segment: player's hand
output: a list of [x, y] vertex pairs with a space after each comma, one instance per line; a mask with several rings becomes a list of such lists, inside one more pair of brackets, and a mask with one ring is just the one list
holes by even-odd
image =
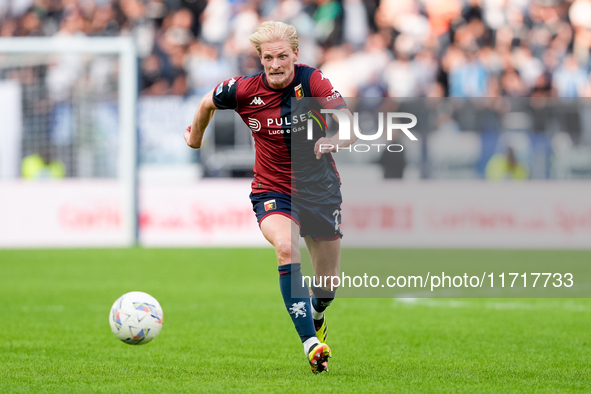
[[184, 138], [187, 144], [188, 145], [190, 146], [189, 142], [190, 140], [191, 128], [193, 127], [190, 125], [185, 129], [184, 134]]
[[322, 155], [323, 154], [327, 153], [336, 152], [336, 146], [332, 140], [328, 138], [324, 137], [321, 137], [316, 143], [314, 148], [314, 152], [316, 156], [316, 159], [320, 159]]

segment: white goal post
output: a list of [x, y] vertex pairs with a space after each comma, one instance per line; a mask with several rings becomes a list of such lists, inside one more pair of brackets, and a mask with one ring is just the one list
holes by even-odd
[[[113, 64], [112, 90], [108, 93], [118, 120], [118, 130], [112, 134], [118, 158], [112, 158], [117, 180], [117, 193], [120, 203], [116, 217], [118, 237], [95, 242], [86, 242], [80, 237], [69, 243], [66, 236], [63, 241], [34, 243], [3, 241], [2, 234], [12, 230], [2, 229], [3, 223], [0, 223], [0, 247], [57, 246], [130, 246], [137, 243], [138, 235], [137, 178], [137, 111], [138, 89], [138, 61], [135, 41], [130, 37], [53, 37], [44, 38], [17, 37], [13, 38], [0, 38], [0, 71], [6, 74], [14, 69], [18, 71], [39, 60], [25, 60], [25, 66], [20, 67], [18, 61], [38, 57], [57, 58], [71, 56], [99, 58], [108, 57], [110, 64]], [[88, 180], [105, 180], [108, 176], [95, 175], [79, 176], [79, 180], [72, 180], [76, 175], [66, 177], [58, 182], [44, 182], [53, 184], [48, 189], [56, 189], [60, 184], [73, 191], [76, 187], [101, 188], [95, 184], [89, 186]], [[90, 105], [85, 106], [87, 111], [96, 111], [92, 107], [94, 91], [84, 91], [84, 83], [77, 88], [78, 96], [72, 94], [70, 99], [73, 103], [68, 110], [75, 115], [70, 115], [72, 119], [83, 118], [84, 112], [74, 108], [79, 97], [88, 98]], [[35, 182], [26, 182], [19, 179], [0, 180], [4, 186], [31, 188]], [[107, 148], [103, 148], [101, 159], [115, 153]], [[20, 191], [0, 186], [18, 198]], [[43, 67], [44, 73], [54, 67], [49, 60]], [[57, 115], [51, 113], [47, 118], [49, 122], [56, 122]], [[86, 151], [82, 151], [71, 155], [83, 159]], [[4, 201], [0, 196], [0, 205], [10, 205], [12, 200]], [[79, 125], [70, 120], [72, 130]], [[83, 78], [92, 79], [93, 75], [87, 73]], [[3, 211], [10, 208], [0, 207], [0, 219]], [[23, 122], [27, 122], [27, 114], [22, 114]], [[96, 233], [91, 231], [86, 238], [93, 237]], [[85, 138], [96, 138], [87, 132]], [[87, 123], [92, 121], [83, 121], [83, 126], [88, 127]], [[0, 131], [0, 144], [4, 140]], [[90, 166], [97, 164], [91, 160]], [[102, 118], [110, 118], [103, 114]], [[3, 82], [0, 74], [0, 83]]]

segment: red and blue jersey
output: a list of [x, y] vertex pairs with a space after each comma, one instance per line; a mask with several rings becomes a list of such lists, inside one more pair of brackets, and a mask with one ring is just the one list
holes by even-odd
[[[326, 135], [325, 122], [314, 122], [313, 139], [307, 139], [307, 120], [313, 112], [317, 118], [320, 108], [335, 109], [347, 107], [345, 102], [326, 77], [317, 69], [308, 66], [295, 64], [293, 83], [282, 89], [274, 89], [267, 84], [264, 72], [246, 77], [242, 76], [233, 78], [220, 83], [214, 91], [213, 102], [218, 109], [234, 109], [250, 129], [255, 142], [256, 156], [254, 170], [255, 177], [252, 183], [252, 193], [277, 192], [300, 196], [312, 200], [320, 200], [325, 196], [339, 193], [340, 179], [332, 155], [326, 153], [317, 161], [314, 154], [315, 141]], [[292, 105], [301, 102], [305, 105]]]

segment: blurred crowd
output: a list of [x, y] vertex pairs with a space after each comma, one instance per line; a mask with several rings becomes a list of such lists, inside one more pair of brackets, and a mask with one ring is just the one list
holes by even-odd
[[176, 95], [203, 94], [221, 81], [235, 75], [249, 75], [262, 70], [257, 55], [247, 38], [264, 19], [280, 20], [295, 25], [300, 37], [300, 62], [320, 68], [344, 96], [376, 97], [443, 96], [475, 97], [482, 96], [545, 96], [576, 97], [591, 96], [589, 77], [591, 69], [591, 0], [207, 0], [2, 0], [0, 4], [0, 36], [105, 36], [132, 35], [138, 44], [141, 71], [141, 93], [145, 95]]

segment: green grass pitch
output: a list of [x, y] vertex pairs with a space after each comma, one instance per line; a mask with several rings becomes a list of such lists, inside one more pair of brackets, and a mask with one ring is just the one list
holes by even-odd
[[[333, 350], [329, 374], [311, 375], [296, 333], [281, 301], [273, 249], [137, 249], [57, 250], [0, 250], [0, 393], [119, 393], [284, 392], [516, 393], [546, 393], [591, 392], [591, 299], [420, 299], [413, 302], [389, 299], [338, 299], [329, 310], [329, 343]], [[165, 317], [162, 332], [154, 341], [141, 347], [123, 344], [109, 331], [108, 316], [112, 303], [122, 294], [134, 290], [150, 293], [160, 301]], [[525, 251], [395, 250], [392, 258], [420, 260], [438, 255], [450, 259], [473, 259], [484, 254], [493, 259], [497, 252], [506, 257], [516, 253], [538, 259], [591, 261], [591, 251]]]

